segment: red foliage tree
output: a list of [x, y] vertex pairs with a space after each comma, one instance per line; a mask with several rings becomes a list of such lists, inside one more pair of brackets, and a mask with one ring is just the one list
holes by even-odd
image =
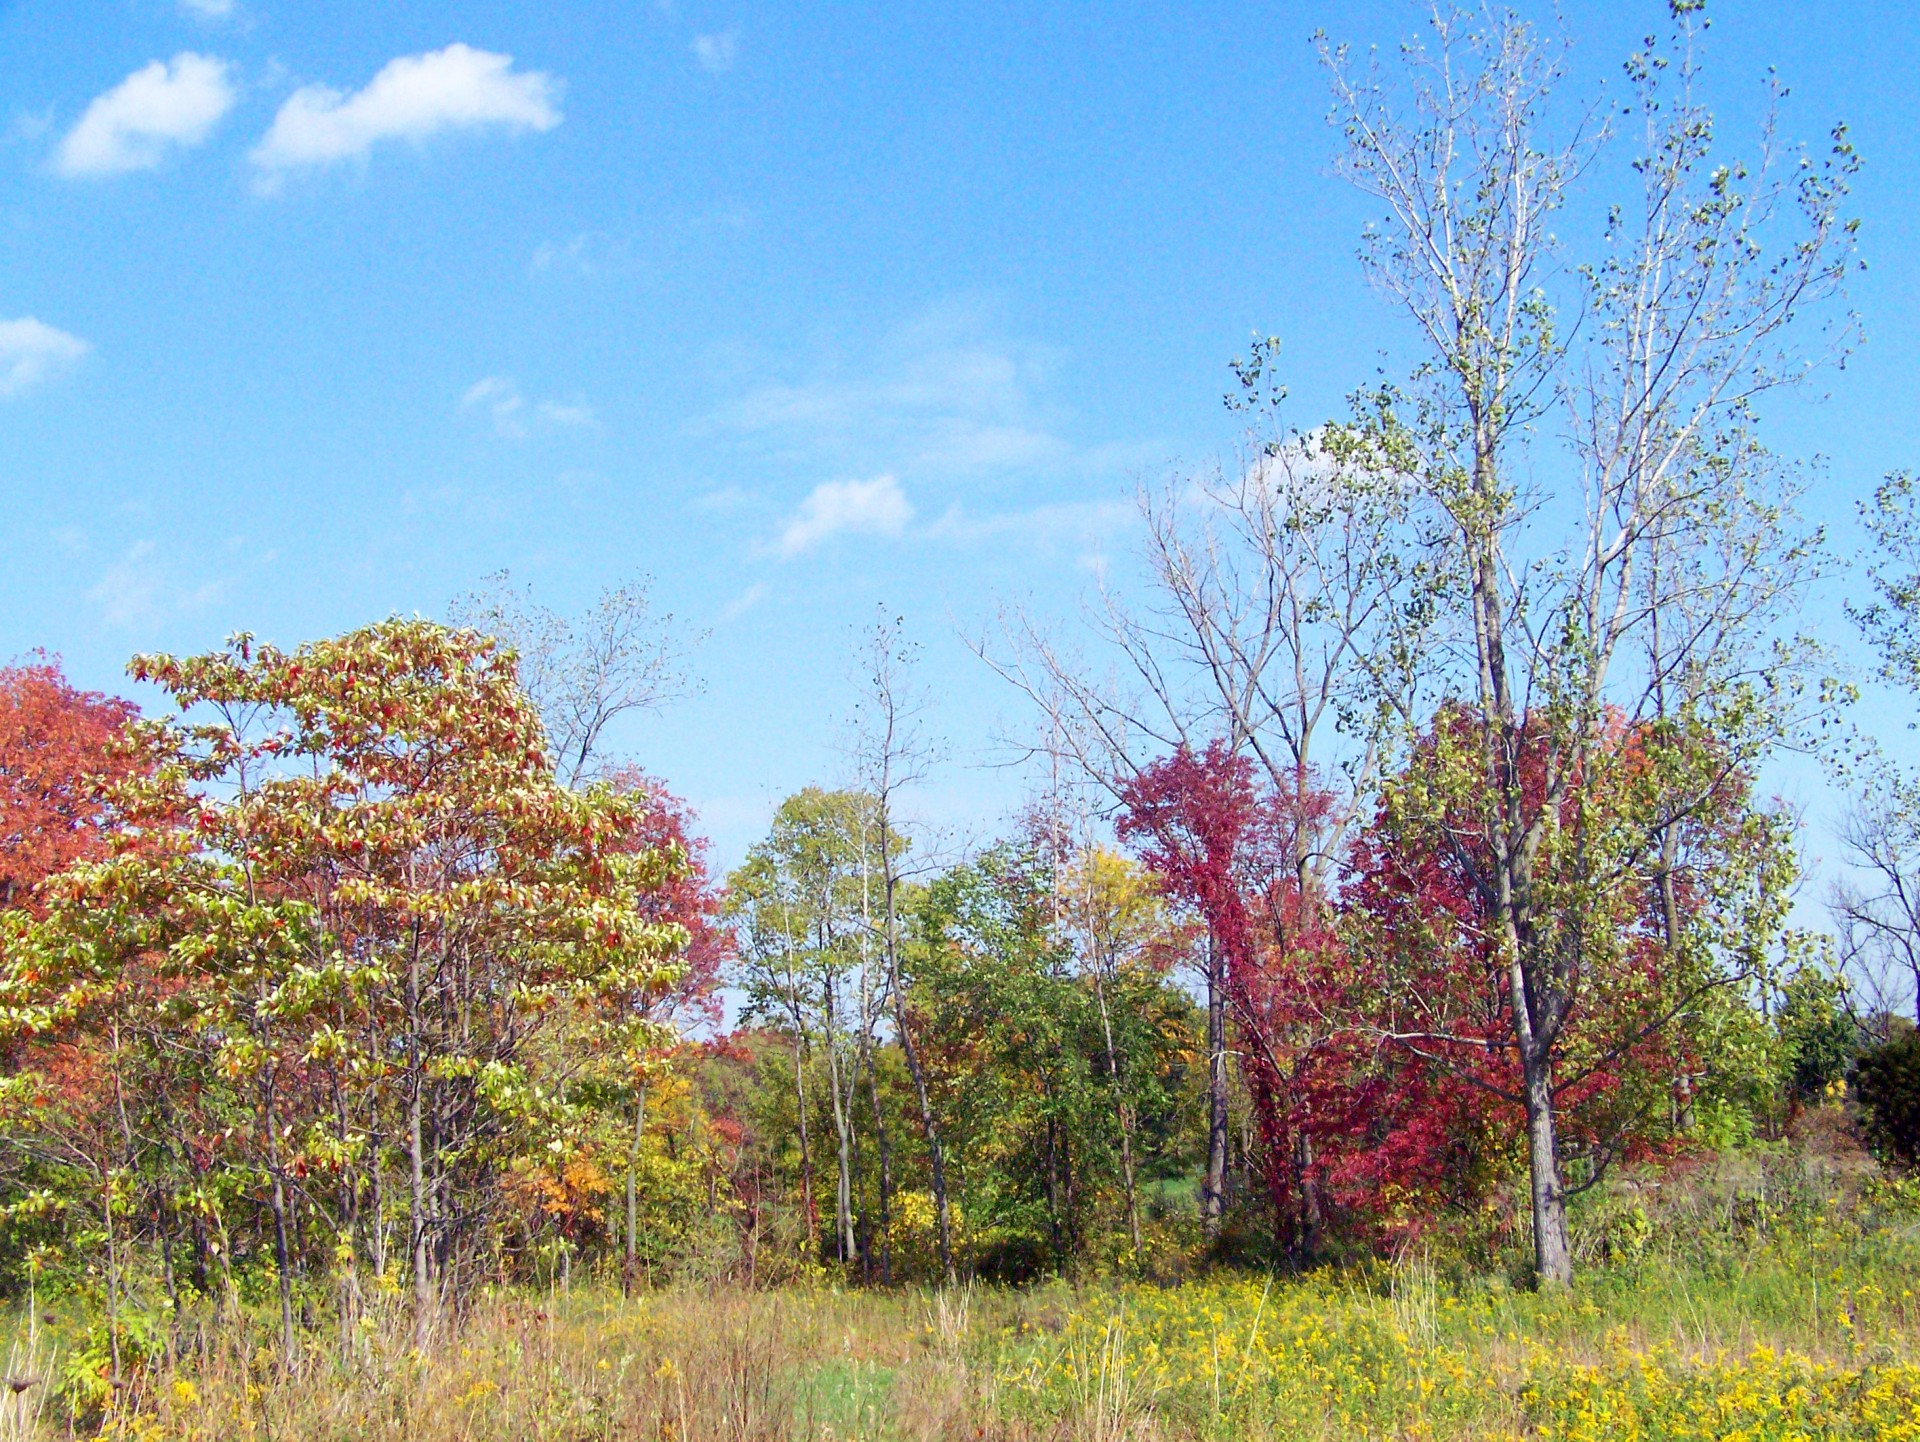
[[[1673, 1139], [1672, 1092], [1698, 1072], [1699, 1033], [1730, 986], [1749, 972], [1779, 924], [1791, 860], [1780, 844], [1778, 818], [1752, 804], [1750, 781], [1710, 740], [1613, 717], [1580, 785], [1570, 789], [1536, 863], [1536, 909], [1556, 960], [1555, 992], [1564, 1004], [1532, 1021], [1554, 1039], [1553, 1098], [1567, 1158], [1581, 1164], [1573, 1190], [1598, 1180], [1613, 1161], [1660, 1147]], [[1526, 1094], [1498, 930], [1479, 799], [1450, 775], [1482, 742], [1477, 717], [1457, 707], [1439, 716], [1354, 848], [1343, 900], [1355, 937], [1356, 981], [1369, 1002], [1360, 1022], [1384, 1044], [1420, 1060], [1431, 1084], [1471, 1091], [1482, 1137], [1519, 1138]], [[1699, 803], [1680, 822], [1671, 865], [1661, 859], [1661, 797], [1683, 789]], [[1536, 797], [1545, 793], [1543, 745], [1529, 733], [1518, 767], [1523, 788]]]
[[1264, 787], [1252, 763], [1217, 741], [1200, 753], [1183, 748], [1143, 771], [1127, 790], [1119, 828], [1159, 875], [1169, 896], [1198, 912], [1224, 959], [1230, 1016], [1261, 1145], [1260, 1161], [1278, 1243], [1296, 1257], [1316, 1251], [1330, 1220], [1375, 1239], [1414, 1227], [1440, 1201], [1465, 1201], [1475, 1162], [1484, 1151], [1479, 1099], [1469, 1081], [1379, 1040], [1375, 969], [1349, 947], [1337, 899], [1316, 888], [1311, 860], [1336, 810], [1333, 796], [1307, 775]]
[[697, 818], [685, 801], [668, 790], [664, 782], [635, 766], [612, 769], [607, 778], [618, 793], [642, 795], [648, 800], [635, 842], [640, 851], [674, 850], [684, 858], [684, 867], [645, 899], [650, 921], [679, 924], [687, 933], [687, 943], [680, 955], [685, 972], [664, 998], [670, 1010], [689, 1022], [716, 1023], [721, 1013], [719, 990], [721, 969], [733, 954], [733, 934], [718, 922], [722, 896], [708, 863], [709, 840], [693, 831]]
[[42, 655], [24, 664], [0, 667], [0, 906], [30, 905], [40, 881], [78, 862], [104, 856], [102, 783], [124, 775], [134, 763], [130, 752], [115, 747], [126, 725], [138, 712], [131, 702], [73, 688], [55, 661]]
[[1327, 986], [1339, 978], [1338, 943], [1325, 897], [1316, 893], [1307, 859], [1334, 809], [1332, 796], [1303, 775], [1285, 789], [1259, 787], [1252, 763], [1217, 740], [1198, 754], [1186, 746], [1141, 772], [1125, 789], [1119, 833], [1136, 844], [1171, 898], [1192, 907], [1207, 925], [1210, 943], [1224, 959], [1229, 1012], [1261, 1142], [1261, 1164], [1279, 1238], [1290, 1251], [1312, 1251], [1324, 1220], [1323, 1178], [1327, 1168], [1320, 1143], [1339, 1136], [1351, 1101], [1327, 1074], [1339, 1061], [1336, 1034], [1327, 1026]]

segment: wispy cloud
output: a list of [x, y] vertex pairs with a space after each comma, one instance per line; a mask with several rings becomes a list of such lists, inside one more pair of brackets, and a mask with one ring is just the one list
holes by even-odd
[[229, 19], [237, 12], [236, 0], [178, 0], [179, 9], [191, 18], [205, 21]]
[[1014, 536], [1028, 544], [1098, 543], [1131, 528], [1140, 519], [1137, 506], [1125, 500], [1093, 500], [1052, 503], [1023, 509], [994, 512], [974, 512], [956, 504], [920, 531], [926, 538], [967, 545]]
[[61, 174], [74, 177], [110, 175], [158, 167], [171, 152], [200, 145], [233, 106], [237, 97], [227, 61], [183, 51], [168, 62], [155, 60], [91, 102], [79, 121], [55, 149], [54, 168]]
[[444, 132], [491, 127], [545, 132], [560, 124], [560, 81], [543, 71], [514, 71], [512, 57], [454, 44], [444, 49], [390, 60], [363, 89], [347, 94], [321, 84], [300, 88], [283, 103], [267, 133], [250, 155], [270, 187], [273, 178], [288, 170], [364, 158], [378, 142], [392, 140], [422, 141]]
[[1012, 343], [993, 334], [981, 316], [963, 306], [943, 308], [887, 336], [850, 364], [836, 357], [801, 380], [761, 382], [707, 418], [703, 428], [754, 437], [791, 457], [810, 453], [846, 469], [886, 469], [922, 476], [960, 477], [1042, 471], [1057, 473], [1084, 471], [1085, 455], [1059, 432], [1060, 412], [1047, 398], [1057, 360], [1042, 348]]
[[541, 419], [553, 425], [565, 428], [590, 428], [598, 425], [597, 417], [592, 407], [582, 403], [563, 403], [547, 400], [539, 403], [535, 411]]
[[474, 383], [463, 395], [460, 406], [464, 410], [483, 409], [491, 416], [496, 432], [508, 436], [518, 436], [526, 434], [524, 422], [520, 418], [526, 402], [510, 378], [488, 376]]
[[628, 259], [630, 245], [602, 232], [580, 232], [564, 241], [544, 242], [535, 249], [529, 267], [535, 275], [551, 272], [561, 272], [592, 278], [623, 267]]
[[487, 376], [476, 382], [462, 395], [461, 410], [480, 411], [490, 416], [497, 434], [518, 439], [529, 434], [529, 419], [564, 430], [598, 427], [598, 419], [592, 407], [584, 403], [543, 400], [530, 406], [517, 384], [510, 376]]
[[86, 355], [91, 347], [83, 340], [29, 316], [12, 320], [0, 320], [0, 398], [17, 395], [70, 368]]
[[698, 495], [687, 503], [687, 508], [694, 511], [721, 514], [737, 512], [751, 504], [753, 497], [737, 485], [727, 485]]
[[763, 583], [755, 583], [733, 598], [721, 611], [718, 619], [720, 623], [731, 621], [755, 606], [765, 597], [768, 587]]
[[882, 475], [872, 479], [827, 482], [813, 488], [783, 528], [774, 549], [785, 558], [800, 554], [839, 534], [857, 534], [895, 538], [901, 535], [913, 518], [913, 509], [893, 475]]
[[153, 541], [144, 540], [134, 544], [107, 568], [87, 594], [105, 624], [122, 629], [150, 630], [180, 614], [194, 612], [218, 600], [223, 588], [218, 582], [193, 583], [181, 580]]
[[732, 69], [736, 63], [738, 34], [736, 30], [729, 30], [725, 32], [695, 35], [691, 45], [691, 50], [701, 68], [711, 74], [719, 74]]

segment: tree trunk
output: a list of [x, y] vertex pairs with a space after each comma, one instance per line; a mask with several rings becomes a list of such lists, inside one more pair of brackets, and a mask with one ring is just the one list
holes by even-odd
[[803, 1207], [810, 1249], [817, 1258], [819, 1250], [819, 1230], [814, 1191], [803, 1068], [804, 1056], [802, 1038], [796, 1028], [793, 1056]]
[[870, 1044], [865, 1058], [874, 1120], [878, 1173], [878, 1224], [881, 1285], [891, 1286], [891, 1196], [892, 1186], [890, 1146], [879, 1088], [878, 1073]]
[[1565, 1287], [1572, 1283], [1572, 1260], [1564, 1191], [1559, 1164], [1550, 1065], [1543, 1057], [1526, 1066], [1526, 1103], [1536, 1278], [1543, 1287]]
[[625, 1257], [622, 1281], [623, 1295], [630, 1296], [637, 1268], [637, 1168], [641, 1152], [646, 1096], [646, 1087], [642, 1085], [637, 1089], [632, 1136], [629, 1151], [625, 1191]]
[[1114, 1040], [1108, 1004], [1105, 994], [1102, 966], [1096, 956], [1094, 974], [1096, 996], [1102, 1023], [1104, 1044], [1116, 1109], [1121, 1146], [1122, 1171], [1130, 1245], [1137, 1261], [1141, 1246], [1132, 1140], [1131, 1110], [1128, 1104]]
[[1225, 1024], [1226, 996], [1223, 955], [1209, 932], [1207, 939], [1206, 976], [1208, 1008], [1207, 1034], [1209, 1075], [1208, 1086], [1208, 1136], [1207, 1163], [1201, 1202], [1204, 1231], [1209, 1238], [1217, 1238], [1221, 1232], [1225, 1208], [1229, 1120]]
[[421, 982], [418, 940], [416, 935], [410, 959], [407, 986], [407, 1009], [410, 1082], [407, 1113], [409, 1162], [409, 1249], [413, 1280], [416, 1342], [424, 1344], [430, 1333], [434, 1300], [430, 1250], [423, 1134], [424, 1073], [421, 1052]]
[[907, 1021], [907, 1012], [896, 977], [894, 989], [896, 1026], [917, 1098], [924, 1139], [928, 1150], [936, 1210], [939, 1255], [944, 1277], [950, 1285], [956, 1278], [952, 1249], [950, 1215], [941, 1142], [924, 1070]]
[[840, 1260], [844, 1264], [858, 1261], [858, 1247], [854, 1235], [852, 1215], [852, 1189], [851, 1084], [846, 1099], [842, 1096], [838, 1041], [831, 1029], [827, 1039], [829, 1079], [833, 1118], [836, 1130], [838, 1171], [836, 1198], [836, 1223]]
[[263, 1118], [267, 1135], [269, 1168], [271, 1180], [270, 1203], [274, 1225], [275, 1253], [282, 1332], [283, 1366], [290, 1366], [296, 1355], [296, 1335], [293, 1316], [291, 1284], [291, 1266], [285, 1186], [279, 1151], [273, 1081], [270, 1074], [262, 1083]]

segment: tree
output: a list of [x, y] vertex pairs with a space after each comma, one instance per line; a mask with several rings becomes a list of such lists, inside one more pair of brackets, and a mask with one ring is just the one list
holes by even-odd
[[115, 745], [137, 712], [131, 703], [71, 687], [54, 661], [43, 656], [26, 663], [0, 667], [0, 908], [28, 904], [40, 881], [80, 861], [96, 859], [107, 847], [102, 827], [107, 818], [100, 788], [128, 771], [133, 754]]
[[684, 633], [672, 614], [655, 613], [648, 577], [605, 589], [594, 607], [580, 617], [564, 617], [535, 602], [529, 589], [516, 588], [503, 570], [450, 608], [454, 623], [495, 638], [516, 657], [516, 676], [542, 717], [556, 774], [567, 786], [579, 785], [605, 760], [602, 747], [608, 726], [625, 713], [657, 709], [694, 689], [685, 669], [688, 653], [704, 639], [704, 633]]
[[1084, 980], [1090, 984], [1099, 1017], [1107, 1088], [1111, 1095], [1118, 1141], [1130, 1249], [1137, 1258], [1142, 1249], [1138, 1187], [1138, 1076], [1132, 1062], [1136, 1049], [1129, 1038], [1141, 1016], [1138, 981], [1159, 976], [1190, 944], [1168, 914], [1152, 875], [1116, 853], [1092, 844], [1073, 857], [1055, 884], [1055, 892], [1064, 902], [1064, 915], [1054, 923], [1075, 947]]
[[[1580, 127], [1560, 146], [1542, 141], [1559, 67], [1554, 49], [1511, 13], [1436, 13], [1434, 50], [1405, 46], [1406, 103], [1378, 71], [1322, 42], [1344, 140], [1343, 171], [1383, 212], [1362, 250], [1368, 273], [1410, 320], [1421, 352], [1411, 394], [1382, 390], [1351, 433], [1379, 466], [1403, 476], [1436, 561], [1418, 588], [1452, 645], [1433, 649], [1440, 687], [1461, 699], [1478, 733], [1439, 812], [1460, 819], [1447, 839], [1487, 906], [1524, 1082], [1536, 1273], [1543, 1284], [1565, 1284], [1572, 1274], [1554, 1077], [1583, 976], [1568, 948], [1579, 920], [1554, 912], [1537, 870], [1570, 806], [1586, 812], [1616, 712], [1637, 720], [1659, 706], [1658, 676], [1682, 673], [1705, 650], [1681, 628], [1642, 648], [1650, 667], [1636, 671], [1632, 653], [1669, 606], [1649, 603], [1648, 578], [1666, 557], [1729, 553], [1736, 529], [1753, 547], [1738, 571], [1712, 570], [1689, 583], [1718, 618], [1717, 655], [1756, 654], [1744, 675], [1721, 672], [1671, 719], [1683, 741], [1698, 724], [1724, 738], [1727, 769], [1745, 767], [1782, 731], [1797, 659], [1768, 642], [1795, 593], [1804, 541], [1792, 531], [1759, 534], [1721, 506], [1721, 481], [1736, 468], [1784, 514], [1788, 499], [1754, 432], [1757, 399], [1806, 373], [1787, 343], [1794, 322], [1840, 292], [1854, 228], [1840, 210], [1856, 160], [1841, 130], [1823, 163], [1781, 155], [1767, 130], [1754, 166], [1717, 161], [1712, 117], [1696, 95], [1698, 3], [1673, 4], [1676, 37], [1629, 57], [1638, 193], [1610, 209], [1604, 249], [1592, 263], [1561, 269], [1551, 228], [1576, 180], [1593, 173], [1606, 128]], [[1533, 426], [1556, 407], [1565, 418], [1572, 478], [1560, 495], [1527, 494], [1521, 457]], [[1645, 837], [1657, 839], [1721, 779], [1677, 768], [1681, 784], [1641, 818]], [[1410, 749], [1428, 721], [1407, 695], [1388, 690]], [[1581, 326], [1563, 330], [1551, 286], [1570, 292]], [[1564, 518], [1566, 529], [1531, 552], [1527, 528]]]
[[[1830, 900], [1848, 964], [1878, 996], [1883, 1012], [1904, 1004], [1920, 1019], [1920, 780], [1911, 769], [1868, 743], [1854, 765], [1841, 770], [1853, 793], [1837, 832], [1854, 874], [1835, 883]], [[1875, 600], [1847, 611], [1879, 656], [1878, 677], [1910, 695], [1920, 694], [1920, 503], [1913, 475], [1902, 472], [1888, 476], [1859, 511], [1874, 545], [1866, 570]]]
[[766, 840], [757, 844], [729, 878], [727, 912], [739, 939], [742, 964], [738, 977], [747, 1000], [744, 1016], [776, 1020], [790, 1028], [803, 1192], [810, 1227], [813, 1213], [805, 1062], [812, 1039], [817, 1037], [826, 1055], [830, 1109], [837, 1143], [835, 1248], [843, 1264], [862, 1261], [854, 1219], [855, 1110], [858, 1069], [871, 1051], [886, 979], [875, 966], [870, 923], [870, 848], [875, 844], [876, 818], [873, 800], [861, 793], [808, 788], [781, 803]]
[[1889, 1161], [1910, 1169], [1920, 1165], [1920, 1030], [1902, 1029], [1896, 1036], [1862, 1053], [1854, 1067], [1854, 1086], [1865, 1119], [1867, 1135], [1876, 1152]]
[[874, 804], [872, 864], [878, 867], [880, 888], [877, 934], [897, 1041], [907, 1065], [918, 1105], [920, 1128], [927, 1151], [934, 1199], [940, 1267], [950, 1283], [955, 1277], [952, 1224], [943, 1147], [923, 1059], [913, 1031], [902, 962], [905, 938], [902, 927], [904, 837], [899, 828], [899, 809], [903, 793], [926, 777], [933, 753], [919, 722], [925, 704], [910, 688], [910, 673], [918, 650], [904, 638], [900, 619], [886, 620], [884, 613], [862, 640], [858, 658], [861, 693], [856, 716], [854, 754], [861, 785]]
[[721, 923], [723, 900], [708, 871], [706, 839], [695, 834], [692, 811], [659, 780], [630, 765], [610, 769], [606, 780], [616, 794], [642, 802], [642, 821], [630, 844], [637, 851], [681, 857], [681, 869], [639, 899], [643, 914], [654, 924], [680, 927], [686, 935], [679, 979], [662, 995], [658, 976], [636, 974], [632, 988], [602, 990], [604, 1036], [623, 1075], [614, 1079], [631, 1107], [631, 1128], [624, 1158], [624, 1246], [623, 1287], [630, 1292], [639, 1264], [638, 1179], [647, 1109], [647, 1087], [660, 1054], [663, 1029], [682, 1031], [687, 1023], [711, 1026], [719, 1021], [719, 989], [723, 972], [734, 955], [734, 937]]
[[[1274, 794], [1317, 794], [1323, 801], [1289, 833], [1288, 866], [1304, 905], [1324, 913], [1345, 842], [1378, 768], [1369, 699], [1383, 677], [1411, 667], [1420, 652], [1421, 609], [1390, 604], [1406, 586], [1411, 562], [1396, 526], [1405, 509], [1397, 481], [1356, 446], [1278, 429], [1277, 341], [1265, 341], [1234, 368], [1242, 390], [1234, 404], [1263, 416], [1272, 429], [1235, 473], [1141, 494], [1149, 602], [1135, 610], [1107, 591], [1091, 609], [1087, 623], [1117, 673], [1107, 676], [1022, 614], [1003, 617], [1000, 653], [981, 643], [978, 652], [1037, 705], [1045, 721], [1035, 749], [1079, 775], [1110, 808], [1125, 809], [1150, 770], [1172, 755], [1209, 753], [1214, 742], [1251, 759]], [[1230, 962], [1222, 940], [1210, 932], [1201, 941], [1200, 968], [1208, 999], [1208, 1148], [1200, 1205], [1208, 1231], [1218, 1234], [1227, 1200]]]
[[[1596, 1185], [1618, 1157], [1646, 1154], [1685, 1125], [1669, 1102], [1675, 1075], [1719, 1078], [1734, 1069], [1738, 1051], [1722, 1024], [1730, 1012], [1758, 1026], [1748, 995], [1768, 980], [1768, 954], [1780, 943], [1795, 867], [1784, 818], [1752, 804], [1748, 783], [1705, 745], [1692, 761], [1693, 777], [1669, 776], [1679, 759], [1651, 723], [1635, 729], [1617, 722], [1544, 836], [1530, 873], [1540, 915], [1551, 918], [1559, 987], [1551, 1100], [1561, 1166], [1578, 1165], [1569, 1193]], [[1515, 1004], [1482, 856], [1477, 819], [1442, 814], [1473, 807], [1459, 774], [1476, 775], [1483, 728], [1476, 717], [1444, 712], [1404, 772], [1389, 779], [1378, 815], [1361, 840], [1344, 900], [1353, 928], [1349, 953], [1360, 966], [1355, 1024], [1422, 1063], [1443, 1084], [1472, 1090], [1482, 1114], [1517, 1131], [1527, 1115], [1529, 1079], [1509, 1008]], [[1671, 793], [1693, 791], [1701, 802], [1683, 822], [1671, 869], [1653, 836]], [[1531, 746], [1522, 756], [1522, 783], [1535, 792], [1545, 786], [1545, 758]]]
[[35, 1044], [118, 1035], [123, 995], [149, 970], [158, 977], [157, 1033], [234, 1094], [251, 1124], [226, 1130], [219, 1160], [266, 1192], [287, 1353], [295, 1348], [293, 1289], [300, 1235], [384, 1267], [390, 1171], [398, 1166], [418, 1328], [430, 1327], [445, 1285], [459, 1295], [500, 1218], [503, 1179], [529, 1158], [568, 1150], [584, 1119], [583, 1050], [552, 1044], [563, 1024], [617, 996], [629, 1009], [672, 988], [686, 931], [656, 900], [685, 866], [676, 848], [649, 845], [645, 799], [601, 785], [579, 793], [555, 783], [538, 717], [490, 639], [421, 622], [391, 621], [285, 652], [241, 636], [209, 656], [137, 658], [133, 673], [170, 693], [192, 720], [140, 722], [135, 733], [149, 765], [116, 787], [111, 800], [125, 823], [108, 858], [49, 882], [47, 916], [8, 935], [0, 1002], [10, 1036]]

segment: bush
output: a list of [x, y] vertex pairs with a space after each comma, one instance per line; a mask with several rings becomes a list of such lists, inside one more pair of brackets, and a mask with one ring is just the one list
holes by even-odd
[[1844, 1006], [1844, 994], [1838, 979], [1811, 966], [1797, 972], [1785, 982], [1776, 1021], [1782, 1045], [1782, 1078], [1791, 1099], [1802, 1104], [1818, 1102], [1832, 1084], [1843, 1079], [1858, 1045], [1858, 1028]]
[[1854, 1091], [1862, 1110], [1863, 1125], [1870, 1146], [1883, 1160], [1910, 1168], [1920, 1167], [1920, 1030], [1909, 1029], [1887, 1042], [1863, 1053], [1855, 1064]]

